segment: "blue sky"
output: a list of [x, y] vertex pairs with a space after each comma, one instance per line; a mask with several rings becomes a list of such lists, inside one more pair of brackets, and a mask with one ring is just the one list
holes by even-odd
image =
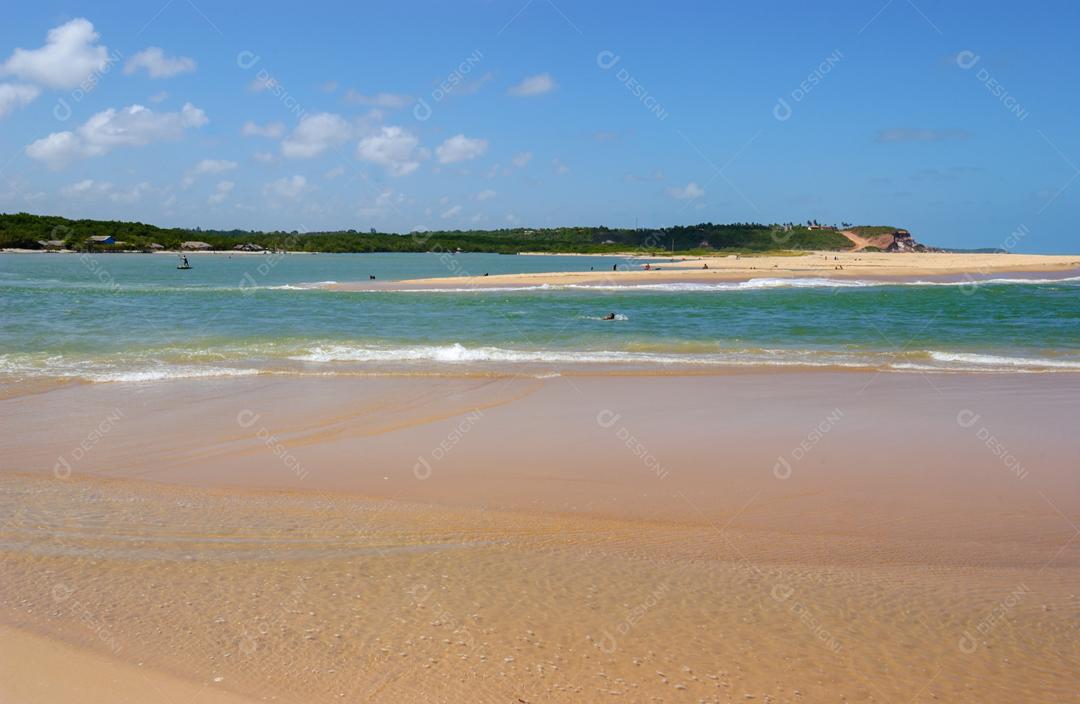
[[377, 228], [384, 231], [569, 225], [654, 226], [711, 222], [807, 220], [905, 226], [927, 243], [951, 246], [1014, 246], [1017, 251], [1077, 252], [1076, 223], [1080, 216], [1080, 132], [1077, 128], [1080, 12], [1075, 3], [947, 2], [940, 0], [721, 3], [695, 2], [636, 3], [503, 0], [372, 3], [55, 2], [46, 0], [7, 7], [0, 28], [0, 210], [139, 220], [167, 226], [302, 230]]

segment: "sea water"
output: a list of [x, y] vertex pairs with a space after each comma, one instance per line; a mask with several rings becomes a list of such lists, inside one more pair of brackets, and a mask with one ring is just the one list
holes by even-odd
[[[748, 366], [869, 368], [892, 372], [1080, 372], [1080, 277], [1077, 272], [1054, 275], [992, 275], [979, 280], [887, 281], [817, 278], [755, 278], [739, 282], [527, 287], [479, 290], [454, 284], [459, 275], [627, 269], [627, 259], [615, 257], [388, 254], [191, 255], [193, 270], [176, 270], [176, 259], [164, 254], [0, 254], [0, 384], [47, 377], [110, 382], [263, 374], [430, 374], [513, 373], [545, 375], [571, 372], [717, 370]], [[317, 287], [328, 282], [369, 281], [445, 276], [447, 285], [431, 290], [332, 291]]]

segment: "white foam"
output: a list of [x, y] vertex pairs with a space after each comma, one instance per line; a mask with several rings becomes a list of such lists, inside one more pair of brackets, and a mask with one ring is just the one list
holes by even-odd
[[1041, 358], [1011, 357], [971, 353], [947, 352], [929, 351], [930, 357], [938, 362], [972, 365], [976, 367], [1006, 367], [1031, 368], [1080, 369], [1080, 361], [1061, 360]]
[[599, 350], [515, 350], [493, 347], [466, 347], [458, 343], [442, 346], [378, 347], [343, 345], [324, 345], [313, 348], [310, 352], [289, 358], [298, 361], [322, 363], [329, 362], [415, 362], [430, 361], [454, 364], [479, 362], [584, 364], [743, 365], [870, 366], [868, 362], [839, 359], [812, 359], [804, 353], [793, 352], [789, 359], [777, 358], [775, 351], [764, 350], [758, 355], [736, 352], [708, 354], [655, 353]]
[[79, 375], [93, 382], [101, 383], [118, 382], [144, 382], [190, 378], [225, 377], [247, 376], [259, 374], [259, 370], [255, 369], [203, 367], [163, 367], [154, 369], [146, 369], [120, 370], [96, 373], [83, 373]]

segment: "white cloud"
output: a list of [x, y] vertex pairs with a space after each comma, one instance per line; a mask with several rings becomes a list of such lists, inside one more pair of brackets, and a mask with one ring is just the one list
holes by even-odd
[[443, 219], [448, 219], [453, 218], [457, 216], [461, 213], [462, 209], [461, 205], [455, 205], [443, 212], [440, 217]]
[[384, 215], [391, 210], [397, 210], [399, 206], [405, 202], [406, 198], [404, 194], [388, 189], [380, 192], [371, 205], [363, 206], [358, 209], [357, 214], [363, 217], [371, 217]]
[[357, 145], [357, 159], [385, 166], [392, 176], [404, 176], [416, 170], [422, 161], [429, 156], [427, 151], [419, 146], [419, 139], [402, 127], [394, 126], [383, 127], [376, 133], [360, 140]]
[[557, 87], [557, 83], [549, 73], [543, 73], [525, 78], [522, 82], [513, 86], [508, 89], [508, 94], [521, 97], [527, 97], [545, 94], [552, 91]]
[[397, 94], [381, 92], [374, 95], [366, 95], [349, 88], [345, 93], [344, 98], [345, 102], [352, 104], [392, 109], [399, 109], [407, 106], [412, 103], [414, 99], [410, 96], [402, 94]]
[[0, 85], [0, 117], [4, 117], [9, 113], [30, 103], [40, 95], [41, 91], [36, 85], [25, 84], [4, 83]]
[[99, 196], [103, 196], [109, 193], [113, 187], [112, 183], [105, 181], [99, 181], [92, 179], [84, 179], [61, 188], [61, 193], [68, 198], [90, 195]]
[[699, 198], [705, 195], [704, 189], [692, 181], [685, 186], [679, 187], [671, 187], [666, 190], [670, 197], [680, 200], [690, 200]]
[[333, 168], [324, 173], [324, 178], [328, 180], [333, 180], [342, 176], [345, 174], [345, 168], [341, 166]]
[[278, 139], [284, 135], [286, 127], [282, 122], [271, 122], [261, 126], [251, 121], [246, 121], [243, 125], [241, 131], [242, 136], [257, 136]]
[[530, 162], [533, 157], [532, 153], [527, 151], [516, 154], [512, 159], [513, 165], [519, 168], [523, 168]]
[[63, 196], [73, 199], [80, 198], [84, 199], [99, 200], [106, 198], [115, 203], [132, 204], [138, 202], [147, 193], [153, 190], [152, 186], [146, 182], [141, 182], [125, 190], [117, 190], [111, 182], [91, 179], [84, 179], [63, 187], [59, 190]]
[[282, 155], [292, 158], [310, 158], [320, 154], [330, 147], [342, 144], [351, 137], [353, 130], [346, 120], [339, 115], [328, 113], [318, 113], [313, 115], [305, 115], [297, 126], [282, 142]]
[[150, 184], [145, 182], [141, 182], [127, 190], [114, 192], [109, 195], [110, 199], [114, 202], [128, 204], [132, 204], [137, 202], [142, 199], [143, 195], [152, 190]]
[[486, 189], [476, 194], [476, 200], [481, 201], [486, 201], [492, 199], [496, 197], [497, 193], [496, 191], [490, 189]]
[[570, 167], [564, 163], [558, 158], [554, 158], [552, 161], [552, 166], [556, 174], [561, 175], [568, 173], [570, 171]]
[[337, 81], [330, 80], [323, 83], [319, 86], [320, 90], [327, 93], [332, 93], [336, 91], [339, 85]]
[[169, 97], [169, 93], [166, 91], [161, 91], [153, 95], [148, 98], [149, 102], [157, 104], [161, 103]]
[[0, 72], [15, 75], [23, 79], [58, 88], [71, 88], [77, 86], [91, 75], [105, 69], [109, 62], [107, 47], [95, 44], [99, 36], [94, 30], [92, 23], [83, 18], [78, 18], [49, 30], [44, 47], [31, 50], [17, 48], [0, 67]]
[[293, 175], [295, 176], [282, 178], [267, 184], [264, 188], [264, 192], [269, 196], [293, 200], [297, 198], [309, 189], [306, 178], [300, 175]]
[[237, 168], [238, 164], [234, 161], [210, 159], [203, 159], [191, 169], [191, 173], [196, 174], [212, 174], [219, 173]]
[[187, 57], [168, 57], [160, 47], [149, 47], [132, 56], [126, 63], [124, 69], [125, 75], [131, 75], [142, 69], [146, 70], [150, 78], [165, 78], [188, 72], [196, 71], [196, 63], [194, 59]]
[[272, 153], [263, 151], [260, 151], [253, 154], [253, 158], [257, 161], [264, 164], [271, 164], [278, 161], [278, 157]]
[[57, 132], [34, 142], [26, 148], [27, 155], [34, 159], [45, 162], [52, 168], [62, 168], [75, 159], [102, 156], [119, 146], [144, 146], [153, 142], [180, 138], [186, 129], [200, 127], [209, 122], [204, 112], [187, 102], [180, 111], [157, 113], [141, 105], [134, 105], [118, 110], [112, 108], [95, 114], [74, 131]]
[[485, 152], [488, 146], [487, 140], [476, 138], [468, 138], [461, 133], [448, 139], [436, 148], [436, 154], [440, 163], [445, 164], [453, 163], [477, 158]]
[[208, 197], [208, 204], [219, 204], [224, 202], [236, 185], [234, 181], [223, 180], [218, 183], [215, 188], [215, 192]]
[[645, 176], [641, 176], [631, 173], [624, 174], [623, 180], [627, 182], [639, 182], [652, 180], [657, 181], [663, 181], [665, 177], [663, 170], [655, 170], [652, 174]]
[[448, 95], [457, 96], [463, 96], [476, 94], [482, 88], [484, 84], [494, 79], [494, 73], [487, 72], [477, 79], [472, 81], [463, 81], [452, 87]]
[[261, 92], [273, 88], [278, 85], [277, 80], [267, 73], [260, 71], [254, 79], [248, 84], [248, 90], [255, 92]]

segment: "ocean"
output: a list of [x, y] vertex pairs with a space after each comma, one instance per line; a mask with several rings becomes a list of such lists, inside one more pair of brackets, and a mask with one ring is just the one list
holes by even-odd
[[[454, 285], [455, 275], [608, 269], [627, 260], [615, 257], [388, 254], [191, 255], [192, 271], [177, 271], [175, 257], [164, 255], [0, 254], [0, 385], [46, 379], [92, 382], [145, 382], [165, 379], [270, 374], [517, 374], [541, 376], [570, 373], [707, 372], [749, 367], [876, 369], [892, 373], [999, 372], [1059, 373], [1080, 371], [1080, 277], [1073, 273], [1032, 277], [996, 275], [981, 281], [904, 281], [757, 278], [744, 282], [626, 286], [539, 286], [516, 289], [474, 290]], [[352, 292], [317, 289], [313, 284], [370, 280], [379, 281], [444, 276], [447, 285], [438, 289]]]

